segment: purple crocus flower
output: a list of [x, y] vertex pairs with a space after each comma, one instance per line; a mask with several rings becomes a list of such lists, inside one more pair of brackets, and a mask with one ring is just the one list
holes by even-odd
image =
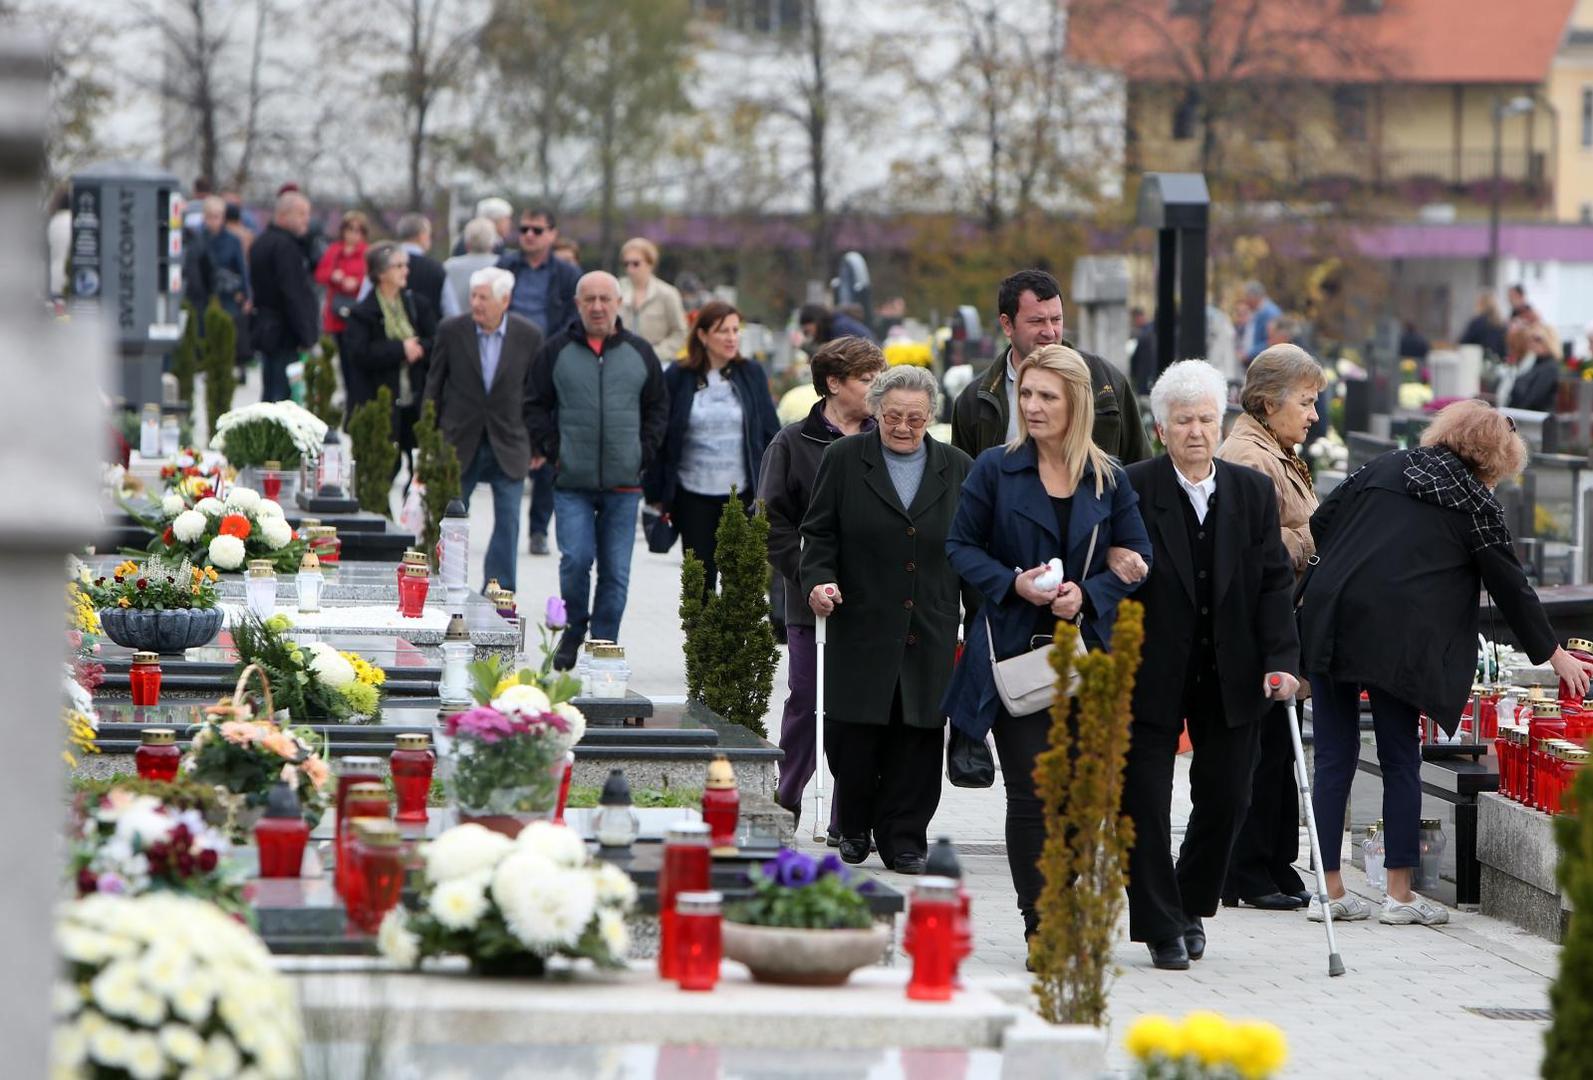
[[567, 625], [567, 611], [565, 603], [559, 595], [552, 595], [547, 598], [545, 609], [544, 621], [549, 630], [561, 630]]

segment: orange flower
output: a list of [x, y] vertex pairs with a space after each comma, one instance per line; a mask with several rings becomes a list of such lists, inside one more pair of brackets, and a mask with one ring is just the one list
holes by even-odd
[[303, 763], [303, 769], [316, 789], [324, 787], [329, 778], [329, 768], [325, 761], [318, 757], [311, 757]]
[[254, 724], [241, 721], [227, 721], [220, 726], [220, 733], [226, 741], [235, 745], [246, 745], [259, 739], [261, 733], [259, 728]]
[[240, 540], [246, 540], [250, 535], [252, 528], [248, 518], [240, 514], [229, 514], [221, 519], [218, 530], [220, 535], [234, 536]]
[[259, 740], [261, 745], [281, 757], [290, 759], [296, 757], [298, 753], [298, 747], [291, 735], [279, 730], [265, 735]]

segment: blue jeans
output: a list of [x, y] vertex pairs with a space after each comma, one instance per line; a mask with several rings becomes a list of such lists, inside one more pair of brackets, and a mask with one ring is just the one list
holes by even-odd
[[524, 486], [524, 480], [510, 479], [503, 473], [488, 440], [484, 435], [471, 462], [464, 468], [461, 479], [462, 498], [468, 511], [472, 494], [479, 483], [487, 483], [492, 489], [494, 518], [492, 534], [485, 554], [484, 581], [497, 580], [503, 588], [515, 592], [519, 527], [519, 508]]
[[[1339, 870], [1346, 804], [1357, 768], [1360, 748], [1359, 705], [1360, 685], [1311, 676], [1315, 763], [1313, 787], [1318, 835], [1323, 844], [1322, 858], [1324, 870]], [[1421, 805], [1419, 710], [1377, 687], [1367, 687], [1373, 714], [1377, 754], [1382, 775], [1386, 868], [1416, 868], [1419, 864], [1419, 833]]]
[[546, 536], [555, 509], [554, 486], [554, 466], [550, 463], [544, 463], [541, 467], [531, 470], [529, 474], [531, 482], [531, 497], [528, 515], [528, 526], [530, 535], [535, 536], [539, 535]]
[[[616, 641], [626, 602], [641, 497], [641, 491], [572, 491], [554, 490], [557, 545], [560, 552], [560, 590], [567, 609], [569, 629], [577, 635]], [[597, 566], [595, 601], [592, 597], [591, 573], [594, 560]]]

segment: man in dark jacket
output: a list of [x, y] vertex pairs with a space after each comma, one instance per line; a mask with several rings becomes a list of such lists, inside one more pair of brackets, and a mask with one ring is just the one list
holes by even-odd
[[263, 355], [262, 401], [286, 400], [291, 394], [286, 370], [302, 350], [310, 348], [318, 339], [317, 301], [301, 243], [309, 228], [311, 207], [309, 200], [296, 190], [278, 196], [272, 223], [251, 247], [249, 254], [249, 277], [253, 285], [255, 309], [252, 328], [253, 342]]
[[484, 482], [491, 486], [494, 508], [493, 532], [485, 555], [484, 580], [497, 579], [504, 588], [515, 591], [520, 502], [531, 457], [527, 422], [533, 363], [542, 345], [542, 335], [531, 323], [507, 311], [514, 278], [505, 271], [490, 266], [471, 275], [470, 315], [447, 319], [439, 323], [424, 396], [436, 403], [440, 430], [456, 451], [462, 467], [461, 490], [467, 509], [476, 484]]
[[[555, 511], [559, 519], [560, 585], [569, 620], [554, 662], [561, 671], [571, 668], [590, 624], [593, 638], [616, 641], [626, 601], [643, 474], [662, 443], [670, 417], [661, 366], [649, 343], [624, 329], [618, 320], [619, 286], [614, 276], [597, 270], [580, 278], [575, 298], [580, 318], [548, 341], [534, 366], [528, 414], [533, 469], [547, 461], [555, 469]], [[590, 586], [593, 561], [598, 567], [595, 600]]]
[[[1064, 320], [1059, 284], [1051, 274], [1040, 270], [1021, 270], [1002, 281], [998, 294], [999, 322], [1010, 343], [991, 366], [972, 381], [958, 396], [952, 414], [952, 444], [974, 458], [990, 447], [1006, 443], [1016, 435], [1017, 370], [1030, 353], [1044, 344], [1067, 343], [1063, 338]], [[1089, 367], [1096, 395], [1093, 439], [1097, 446], [1126, 465], [1152, 456], [1132, 386], [1123, 372], [1091, 353], [1078, 350]]]
[[813, 349], [841, 337], [853, 336], [878, 345], [877, 337], [863, 323], [842, 311], [835, 311], [822, 304], [807, 304], [800, 309], [798, 315], [799, 327]]
[[[1275, 488], [1260, 472], [1215, 459], [1227, 394], [1225, 377], [1203, 360], [1174, 363], [1158, 378], [1151, 395], [1156, 422], [1168, 454], [1127, 468], [1152, 545], [1151, 570], [1135, 596], [1145, 607], [1145, 669], [1135, 681], [1131, 745], [1124, 777], [1123, 810], [1135, 823], [1128, 872], [1131, 940], [1148, 943], [1155, 967], [1182, 971], [1205, 953], [1204, 917], [1216, 912], [1234, 841], [1245, 818], [1260, 730], [1274, 700], [1292, 699], [1298, 686], [1299, 648], [1293, 613], [1294, 570], [1281, 538]], [[1169, 857], [1171, 796], [1180, 734], [1186, 721], [1195, 753], [1190, 773], [1193, 809], [1175, 866]]]
[[[569, 326], [575, 317], [575, 294], [581, 268], [551, 255], [558, 236], [555, 214], [546, 208], [532, 208], [523, 213], [519, 230], [518, 251], [503, 253], [498, 265], [515, 276], [510, 310], [533, 323], [547, 339]], [[548, 554], [547, 534], [555, 506], [551, 469], [545, 465], [531, 468], [532, 489], [529, 513], [529, 548], [532, 555]]]
[[409, 288], [429, 303], [435, 312], [443, 312], [442, 294], [446, 281], [446, 273], [441, 263], [429, 255], [432, 238], [430, 221], [423, 214], [411, 212], [400, 217], [395, 230], [396, 239], [410, 256]]

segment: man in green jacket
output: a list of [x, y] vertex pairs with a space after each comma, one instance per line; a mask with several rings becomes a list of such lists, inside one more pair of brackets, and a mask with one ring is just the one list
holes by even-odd
[[[1064, 342], [1064, 316], [1059, 284], [1051, 274], [1040, 270], [1022, 270], [1002, 280], [998, 294], [999, 323], [1011, 343], [987, 370], [978, 376], [957, 396], [952, 415], [952, 444], [975, 459], [985, 449], [1006, 443], [1016, 435], [1017, 370], [1030, 353], [1041, 346]], [[1096, 396], [1093, 442], [1125, 466], [1153, 456], [1131, 384], [1123, 372], [1093, 354], [1079, 350], [1090, 370]]]

